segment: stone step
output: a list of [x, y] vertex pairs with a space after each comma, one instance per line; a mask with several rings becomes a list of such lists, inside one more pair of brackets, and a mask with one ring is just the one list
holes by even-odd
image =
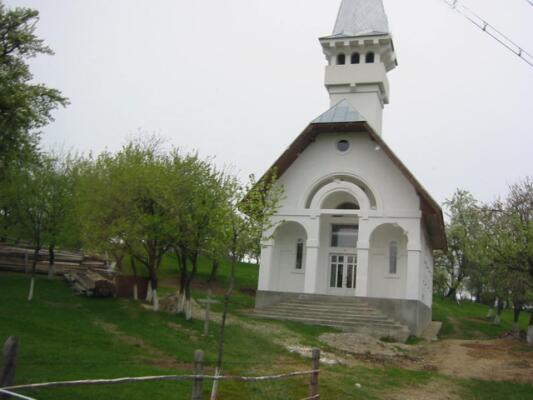
[[276, 314], [260, 313], [255, 312], [254, 315], [259, 317], [280, 320], [287, 320], [300, 322], [310, 324], [322, 325], [343, 328], [361, 327], [361, 325], [365, 326], [389, 328], [400, 329], [404, 328], [404, 327], [393, 322], [362, 321], [361, 322], [344, 320], [328, 319], [320, 319], [302, 316], [289, 316]]
[[390, 320], [390, 318], [379, 313], [374, 312], [370, 313], [350, 312], [339, 310], [324, 310], [302, 309], [296, 309], [288, 307], [279, 306], [277, 307], [269, 307], [260, 311], [264, 311], [276, 313], [281, 315], [285, 314], [298, 315], [305, 315], [328, 316], [334, 316], [342, 318], [356, 317], [357, 318], [366, 318], [370, 320]]
[[380, 313], [376, 309], [369, 307], [355, 306], [342, 306], [322, 304], [295, 303], [292, 302], [288, 302], [284, 303], [278, 303], [280, 304], [269, 306], [271, 307], [275, 307], [279, 306], [288, 307], [295, 309], [303, 309], [326, 310], [337, 310], [343, 312], [357, 312]]
[[393, 323], [397, 323], [394, 320], [384, 315], [378, 316], [356, 315], [348, 315], [325, 313], [326, 312], [320, 313], [291, 311], [281, 310], [268, 309], [256, 310], [255, 313], [260, 314], [264, 314], [284, 316], [291, 316], [298, 317], [302, 316], [306, 317], [310, 317], [314, 319], [323, 319], [345, 321], [351, 320], [364, 321], [371, 321]]

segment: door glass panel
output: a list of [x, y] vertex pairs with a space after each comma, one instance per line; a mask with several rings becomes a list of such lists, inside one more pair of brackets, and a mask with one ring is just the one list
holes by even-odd
[[334, 288], [336, 285], [335, 286], [336, 278], [336, 264], [331, 264], [330, 282], [330, 287]]
[[353, 270], [353, 265], [348, 265], [347, 270], [346, 288], [352, 288]]
[[340, 263], [337, 267], [337, 288], [342, 288], [343, 282], [343, 265], [341, 264]]

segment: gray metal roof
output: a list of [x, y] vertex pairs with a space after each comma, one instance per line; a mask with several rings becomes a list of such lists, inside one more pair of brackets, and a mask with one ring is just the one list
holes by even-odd
[[322, 123], [353, 122], [365, 122], [367, 121], [359, 112], [355, 110], [349, 102], [345, 99], [343, 99], [324, 113], [311, 122], [314, 124]]
[[342, 0], [337, 19], [332, 36], [337, 37], [350, 37], [386, 34], [390, 33], [387, 19], [382, 0]]

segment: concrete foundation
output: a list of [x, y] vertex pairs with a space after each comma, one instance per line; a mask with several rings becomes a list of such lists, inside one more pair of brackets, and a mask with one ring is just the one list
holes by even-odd
[[[432, 321], [432, 309], [428, 307], [420, 301], [413, 300], [391, 299], [363, 297], [354, 297], [380, 311], [384, 314], [409, 328], [412, 335], [419, 336]], [[255, 308], [259, 310], [275, 304], [300, 298], [301, 296], [318, 298], [325, 303], [333, 296], [321, 295], [315, 295], [298, 293], [263, 291], [257, 291]]]

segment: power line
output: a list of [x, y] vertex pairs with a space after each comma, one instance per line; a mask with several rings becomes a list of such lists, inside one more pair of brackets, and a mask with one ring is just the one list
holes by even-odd
[[[468, 20], [490, 36], [510, 51], [512, 52], [528, 64], [533, 67], [533, 55], [530, 54], [508, 37], [486, 21], [472, 10], [463, 4], [458, 0], [443, 0], [448, 6], [456, 11]], [[526, 0], [529, 4], [533, 6], [533, 0]]]

